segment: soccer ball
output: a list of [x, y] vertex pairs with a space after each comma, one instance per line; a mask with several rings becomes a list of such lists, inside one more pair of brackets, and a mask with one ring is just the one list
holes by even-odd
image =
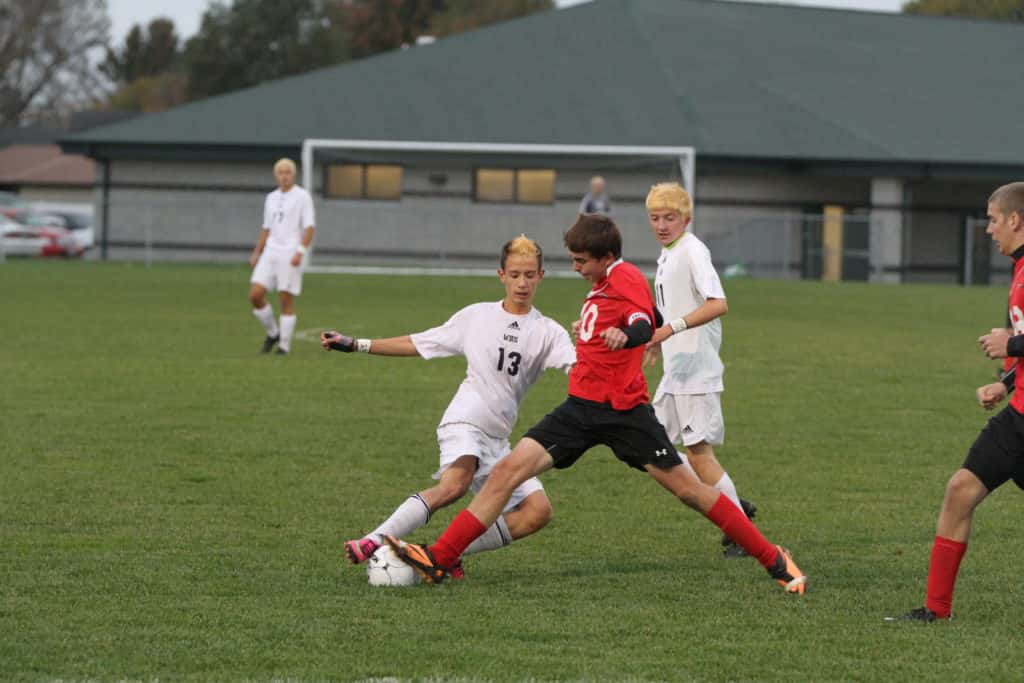
[[401, 561], [392, 549], [386, 544], [378, 548], [368, 560], [367, 569], [368, 582], [372, 586], [411, 586], [420, 583], [420, 577], [415, 569]]

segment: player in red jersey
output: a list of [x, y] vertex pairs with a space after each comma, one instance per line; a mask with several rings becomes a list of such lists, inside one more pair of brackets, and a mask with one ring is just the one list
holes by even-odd
[[527, 432], [510, 453], [496, 465], [482, 489], [466, 509], [462, 510], [432, 546], [405, 543], [390, 535], [386, 539], [404, 561], [417, 569], [427, 582], [441, 582], [466, 548], [496, 520], [516, 485], [553, 467], [568, 468], [590, 448], [603, 443], [624, 463], [647, 473], [688, 506], [698, 510], [760, 562], [787, 592], [803, 594], [807, 580], [786, 550], [769, 542], [738, 507], [721, 493], [697, 479], [683, 465], [671, 441], [651, 408], [641, 365], [646, 343], [651, 339], [655, 323], [655, 309], [646, 279], [635, 266], [621, 259], [621, 236], [612, 219], [597, 214], [582, 215], [563, 237], [576, 271], [593, 284], [581, 311], [577, 343], [577, 362], [570, 374], [569, 397]]
[[901, 616], [887, 617], [885, 621], [908, 621], [931, 622], [950, 619], [955, 582], [970, 534], [974, 511], [989, 494], [1011, 478], [1020, 488], [1024, 488], [1024, 374], [1020, 366], [1024, 358], [1024, 182], [1015, 182], [998, 188], [988, 200], [988, 233], [996, 243], [1001, 254], [1013, 258], [1013, 278], [1008, 296], [1010, 328], [995, 328], [977, 340], [989, 359], [1011, 358], [1015, 361], [1002, 380], [978, 388], [976, 394], [981, 406], [990, 411], [1016, 389], [1010, 404], [989, 420], [971, 447], [962, 466], [949, 480], [938, 519], [928, 572], [925, 605]]

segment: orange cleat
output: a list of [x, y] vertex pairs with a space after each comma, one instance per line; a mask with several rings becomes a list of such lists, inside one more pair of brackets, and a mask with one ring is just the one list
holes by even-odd
[[401, 560], [416, 570], [421, 576], [424, 582], [439, 584], [450, 574], [449, 569], [438, 564], [427, 546], [411, 543], [406, 543], [391, 535], [385, 535], [384, 539]]
[[806, 588], [807, 578], [795, 564], [788, 550], [780, 546], [776, 546], [778, 554], [775, 564], [768, 572], [788, 593], [804, 595]]

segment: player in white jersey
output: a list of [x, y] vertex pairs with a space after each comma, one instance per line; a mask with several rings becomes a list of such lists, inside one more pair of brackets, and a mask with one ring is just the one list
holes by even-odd
[[[508, 439], [517, 418], [519, 406], [530, 386], [548, 369], [568, 371], [575, 362], [575, 350], [565, 329], [532, 306], [535, 293], [544, 273], [541, 248], [523, 234], [502, 246], [498, 275], [506, 291], [502, 301], [472, 304], [458, 311], [444, 325], [407, 336], [383, 339], [354, 339], [333, 331], [321, 334], [323, 348], [392, 356], [418, 356], [426, 359], [463, 355], [467, 361], [467, 374], [440, 421], [437, 431], [441, 465], [433, 477], [438, 483], [407, 498], [389, 518], [365, 536], [345, 543], [345, 554], [351, 563], [363, 563], [382, 544], [384, 535], [404, 536], [426, 524], [434, 512], [460, 499], [468, 490], [479, 491], [495, 464], [511, 451]], [[547, 525], [552, 509], [539, 479], [531, 478], [517, 488], [499, 519], [467, 549], [466, 554], [500, 548]], [[455, 578], [463, 577], [461, 566], [452, 571]]]
[[[283, 157], [274, 164], [274, 175], [279, 187], [267, 195], [264, 207], [263, 228], [248, 263], [253, 269], [250, 285], [249, 298], [253, 306], [253, 314], [267, 331], [261, 352], [269, 353], [276, 343], [280, 355], [288, 354], [296, 323], [294, 300], [301, 292], [303, 269], [315, 230], [315, 218], [312, 198], [306, 190], [295, 184], [296, 166], [292, 160]], [[275, 320], [272, 307], [267, 301], [266, 293], [274, 290], [278, 290], [280, 301], [280, 324]]]
[[[666, 323], [654, 332], [645, 361], [653, 365], [662, 354], [664, 371], [653, 401], [655, 413], [674, 443], [685, 447], [684, 463], [688, 463], [703, 482], [719, 490], [752, 519], [756, 506], [739, 498], [734, 484], [715, 456], [713, 446], [724, 443], [724, 425], [720, 397], [723, 388], [723, 365], [719, 356], [722, 334], [720, 317], [728, 311], [725, 293], [706, 246], [687, 229], [692, 217], [692, 202], [688, 193], [677, 183], [661, 183], [652, 187], [646, 199], [648, 218], [655, 237], [662, 245], [655, 281], [656, 303]], [[723, 536], [726, 557], [744, 556], [744, 550]]]

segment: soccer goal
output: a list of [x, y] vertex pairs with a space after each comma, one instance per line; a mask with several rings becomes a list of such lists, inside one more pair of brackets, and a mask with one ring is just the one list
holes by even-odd
[[[673, 179], [692, 191], [695, 182], [696, 152], [692, 146], [655, 146], [516, 144], [506, 143], [307, 139], [302, 144], [301, 183], [314, 194], [318, 228], [312, 268], [429, 268], [491, 271], [501, 244], [522, 232], [539, 242], [550, 264], [567, 263], [560, 236], [575, 220], [595, 178], [603, 179], [610, 214], [623, 232], [626, 255], [640, 262], [653, 263], [658, 251], [647, 226], [643, 201], [651, 184]], [[601, 201], [590, 203], [589, 210], [603, 209]]]

